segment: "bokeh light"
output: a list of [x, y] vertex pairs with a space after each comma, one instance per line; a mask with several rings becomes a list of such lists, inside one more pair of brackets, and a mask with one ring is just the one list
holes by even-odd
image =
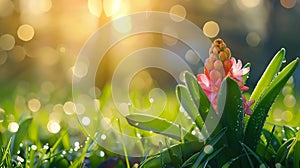
[[198, 64], [200, 60], [200, 56], [197, 55], [193, 50], [189, 49], [186, 53], [185, 55], [185, 59], [191, 64], [193, 64], [197, 65]]
[[67, 115], [71, 115], [75, 113], [75, 106], [73, 102], [69, 101], [67, 102], [63, 105], [63, 109], [64, 111]]
[[61, 128], [60, 124], [58, 122], [54, 120], [50, 120], [47, 125], [47, 128], [49, 132], [55, 134], [59, 132]]
[[13, 133], [17, 132], [19, 128], [19, 124], [15, 122], [10, 122], [8, 125], [8, 130]]
[[88, 66], [87, 64], [83, 62], [78, 62], [80, 63], [77, 63], [73, 70], [74, 77], [75, 76], [78, 78], [82, 78], [87, 75], [88, 71]]
[[[177, 22], [183, 21], [185, 18], [187, 14], [185, 7], [181, 5], [176, 5], [172, 6], [169, 12], [171, 15], [170, 14], [171, 19]], [[174, 17], [174, 15], [181, 16], [179, 17]]]
[[285, 8], [289, 9], [295, 7], [297, 0], [280, 0], [280, 4]]
[[203, 27], [203, 32], [207, 37], [212, 38], [216, 37], [218, 35], [219, 31], [219, 26], [216, 22], [212, 21], [209, 21], [205, 23]]
[[21, 46], [17, 45], [10, 51], [10, 55], [9, 58], [15, 62], [19, 62], [23, 61], [26, 55], [25, 49]]
[[254, 47], [258, 46], [261, 40], [261, 39], [258, 33], [254, 32], [251, 32], [247, 34], [246, 40], [247, 44], [253, 47]]
[[5, 117], [5, 112], [1, 107], [0, 109], [0, 123], [4, 121]]
[[20, 39], [24, 41], [29, 41], [33, 38], [35, 33], [34, 29], [31, 25], [27, 24], [24, 24], [20, 26], [17, 31], [17, 34]]
[[246, 7], [249, 8], [253, 8], [257, 6], [261, 3], [261, 0], [241, 0], [242, 4]]
[[20, 4], [21, 10], [22, 13], [31, 14], [36, 14], [34, 15], [41, 14], [42, 14], [49, 11], [52, 7], [52, 1], [50, 0], [37, 0], [39, 1], [33, 0], [20, 0]]
[[15, 44], [15, 40], [14, 36], [13, 36], [10, 34], [5, 34], [1, 36], [0, 39], [0, 49], [5, 50], [7, 51], [12, 49], [13, 48]]
[[285, 112], [284, 110], [281, 114], [281, 116], [282, 120], [288, 122], [292, 120], [293, 118], [293, 113], [291, 111], [287, 110]]
[[88, 8], [90, 13], [99, 18], [101, 16], [102, 10], [102, 1], [100, 0], [88, 0]]
[[285, 106], [290, 107], [294, 107], [296, 104], [296, 98], [292, 95], [286, 95], [284, 98], [283, 102]]
[[81, 119], [83, 120], [81, 120], [83, 125], [88, 126], [90, 123], [90, 118], [86, 116]]
[[7, 53], [8, 52], [1, 51], [0, 52], [0, 65], [5, 64], [7, 60], [7, 56], [8, 58]]
[[39, 110], [41, 106], [41, 104], [39, 100], [35, 98], [28, 101], [28, 107], [32, 112], [36, 112], [39, 111]]

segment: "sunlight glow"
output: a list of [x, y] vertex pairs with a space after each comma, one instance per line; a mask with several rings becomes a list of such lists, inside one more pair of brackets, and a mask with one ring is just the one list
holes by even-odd
[[101, 0], [88, 0], [88, 8], [90, 13], [99, 18], [101, 16], [102, 10], [102, 5]]
[[114, 15], [119, 11], [122, 1], [120, 0], [103, 0], [103, 8], [105, 13], [107, 17], [110, 17]]
[[9, 0], [1, 0], [0, 3], [0, 17], [5, 17], [11, 15], [14, 10], [14, 5], [13, 1]]

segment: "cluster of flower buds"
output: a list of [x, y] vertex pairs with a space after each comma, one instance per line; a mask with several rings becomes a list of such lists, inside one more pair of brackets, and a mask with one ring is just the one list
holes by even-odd
[[[204, 66], [204, 74], [198, 74], [197, 77], [200, 84], [202, 88], [211, 102], [217, 114], [218, 114], [218, 109], [217, 105], [218, 93], [220, 89], [223, 79], [227, 76], [229, 76], [237, 82], [241, 90], [244, 91], [250, 89], [246, 86], [244, 86], [244, 80], [243, 76], [249, 72], [251, 68], [242, 68], [242, 62], [238, 59], [237, 63], [235, 58], [231, 56], [231, 52], [222, 39], [216, 39], [212, 44], [211, 48], [209, 50], [209, 58], [206, 59]], [[243, 97], [244, 107], [244, 113], [251, 115], [252, 113], [250, 106], [255, 102], [247, 102], [245, 97]]]

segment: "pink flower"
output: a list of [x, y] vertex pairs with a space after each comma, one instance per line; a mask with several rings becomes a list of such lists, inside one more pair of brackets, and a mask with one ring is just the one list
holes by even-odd
[[[204, 67], [204, 74], [198, 74], [197, 77], [199, 83], [202, 88], [210, 101], [213, 107], [218, 115], [218, 109], [217, 105], [218, 95], [223, 79], [227, 76], [229, 76], [237, 82], [242, 92], [250, 89], [246, 86], [244, 86], [244, 80], [243, 75], [247, 74], [250, 70], [250, 68], [242, 68], [242, 63], [240, 60], [236, 61], [235, 57], [231, 57], [231, 53], [229, 48], [227, 48], [225, 43], [220, 39], [216, 39], [213, 43], [210, 49], [210, 57], [206, 59]], [[251, 101], [247, 102], [246, 98], [243, 95], [244, 113], [252, 116], [252, 111], [250, 107], [255, 101]]]

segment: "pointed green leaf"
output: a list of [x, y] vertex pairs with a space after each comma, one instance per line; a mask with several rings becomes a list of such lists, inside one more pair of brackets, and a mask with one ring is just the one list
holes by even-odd
[[[204, 148], [203, 148], [200, 150], [201, 151], [196, 153], [188, 159], [183, 163], [182, 168], [189, 167], [193, 164], [194, 165], [200, 165], [196, 162], [198, 162], [200, 163], [205, 156], [210, 154], [208, 154], [204, 152]], [[227, 128], [224, 128], [220, 130], [216, 135], [212, 137], [210, 141], [208, 141], [206, 145], [204, 147], [208, 145], [212, 146], [214, 149], [216, 146], [216, 145], [221, 139], [226, 134]], [[224, 146], [220, 148], [224, 149], [223, 148]]]
[[196, 106], [197, 107], [198, 107], [201, 117], [204, 119], [206, 118], [207, 114], [209, 111], [211, 104], [197, 80], [194, 76], [194, 75], [188, 72], [186, 72], [184, 73], [185, 81], [186, 85], [189, 92]]
[[279, 139], [278, 135], [274, 134], [274, 132], [275, 131], [271, 132], [265, 129], [263, 129], [262, 132], [266, 139], [268, 144], [266, 145], [270, 145], [276, 150], [278, 150], [282, 143], [281, 142], [280, 137]]
[[279, 163], [283, 162], [287, 155], [290, 147], [291, 147], [292, 142], [296, 139], [295, 138], [291, 138], [281, 145], [277, 152], [277, 154], [275, 158], [275, 162], [278, 163]]
[[223, 80], [219, 93], [218, 98], [218, 103], [219, 115], [221, 115], [221, 121], [222, 125], [228, 129], [226, 135], [229, 146], [229, 148], [232, 152], [232, 154], [237, 155], [239, 154], [241, 150], [241, 146], [239, 142], [240, 141], [242, 141], [243, 137], [243, 119], [244, 113], [243, 108], [242, 95], [240, 89], [238, 85], [234, 80], [229, 77], [228, 77]]
[[143, 114], [131, 114], [126, 116], [126, 118], [129, 124], [138, 128], [145, 130], [152, 131], [156, 133], [164, 135], [175, 139], [179, 141], [181, 141], [181, 135], [183, 135], [184, 140], [190, 141], [194, 141], [198, 140], [197, 138], [186, 130], [181, 127], [181, 129], [180, 129], [178, 124], [173, 123], [164, 119], [158, 118], [159, 117]]
[[[256, 153], [249, 147], [245, 144], [241, 142], [240, 142], [242, 146], [244, 151], [247, 153], [249, 152], [249, 154], [253, 155], [256, 160], [257, 160], [260, 165], [264, 165], [266, 168], [266, 165], [258, 154]], [[252, 162], [250, 158], [249, 161], [250, 162]]]
[[285, 125], [284, 127], [283, 125], [283, 128], [286, 139], [288, 139], [292, 138], [296, 136], [296, 132], [295, 129], [289, 126]]
[[178, 85], [176, 90], [176, 94], [178, 99], [182, 106], [188, 114], [196, 124], [199, 129], [202, 132], [206, 132], [206, 130], [202, 130], [203, 126], [204, 128], [204, 124], [203, 120], [200, 115], [198, 111], [198, 109], [194, 103], [191, 96], [188, 91], [188, 90], [185, 86], [181, 85]]
[[296, 138], [291, 146], [292, 149], [293, 147], [293, 164], [295, 168], [299, 168], [300, 166], [300, 151], [299, 153], [300, 149], [300, 131], [298, 131]]
[[274, 57], [270, 63], [269, 64], [262, 76], [258, 82], [250, 97], [250, 100], [255, 100], [253, 107], [265, 91], [268, 86], [279, 71], [285, 56], [285, 50], [283, 47]]
[[[244, 84], [245, 84], [249, 76], [250, 72], [249, 70], [249, 72], [244, 75], [243, 74]], [[252, 64], [248, 63], [244, 65], [243, 69], [246, 68], [250, 67], [249, 68], [252, 66], [250, 65]]]
[[[198, 110], [198, 116], [200, 113], [200, 115], [202, 119], [205, 123], [206, 131], [210, 134], [208, 135], [213, 135], [219, 132], [222, 128], [220, 124], [217, 123], [219, 123], [219, 119], [210, 102], [200, 85], [194, 75], [186, 71], [184, 75], [185, 79], [186, 87], [194, 103], [194, 104]], [[184, 106], [184, 105], [185, 104], [181, 105]], [[218, 124], [217, 126], [215, 125]]]
[[254, 107], [253, 113], [248, 122], [247, 127], [245, 133], [245, 144], [246, 144], [253, 150], [255, 150], [260, 138], [263, 126], [266, 120], [269, 111], [276, 98], [290, 77], [292, 76], [296, 69], [298, 64], [298, 57], [297, 59], [293, 61], [284, 68], [265, 90], [264, 94], [258, 101], [255, 108]]
[[22, 143], [22, 142], [28, 135], [28, 129], [30, 125], [31, 121], [32, 123], [32, 118], [28, 118], [26, 119], [20, 124], [19, 129], [12, 137], [12, 144], [11, 148], [12, 154], [17, 154], [17, 150], [18, 151], [20, 147], [20, 143]]

